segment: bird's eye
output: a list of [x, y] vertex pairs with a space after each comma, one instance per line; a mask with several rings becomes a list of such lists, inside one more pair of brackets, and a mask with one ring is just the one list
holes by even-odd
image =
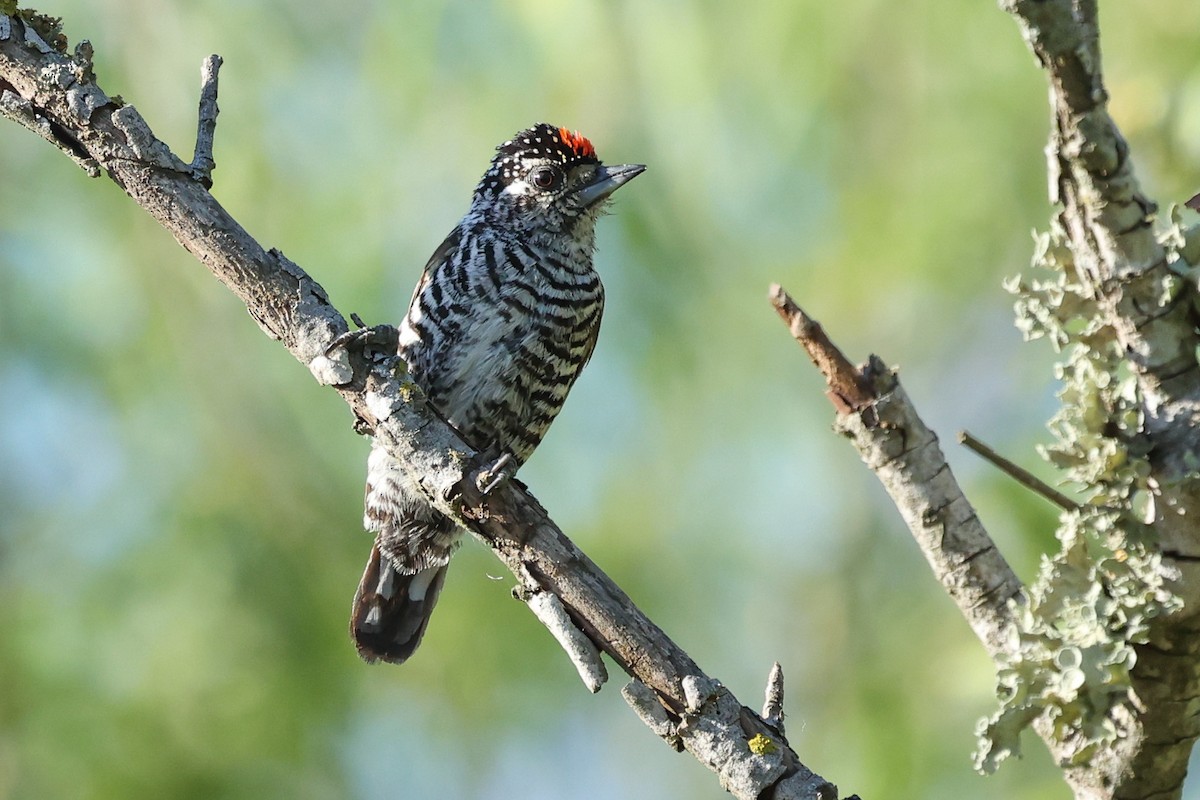
[[561, 176], [560, 172], [552, 167], [546, 166], [542, 166], [534, 169], [530, 174], [529, 180], [532, 185], [537, 188], [543, 190], [548, 190], [554, 188], [559, 184]]

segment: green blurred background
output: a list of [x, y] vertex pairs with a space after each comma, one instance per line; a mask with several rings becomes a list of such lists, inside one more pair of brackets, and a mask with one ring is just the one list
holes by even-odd
[[[201, 59], [223, 54], [214, 195], [266, 246], [280, 247], [326, 287], [338, 308], [372, 321], [399, 320], [424, 261], [462, 214], [496, 143], [537, 120], [579, 128], [608, 160], [649, 164], [600, 225], [598, 263], [609, 292], [598, 353], [523, 478], [568, 533], [711, 674], [756, 706], [772, 660], [786, 667], [790, 741], [811, 767], [863, 798], [1069, 797], [1039, 741], [1028, 738], [1025, 757], [985, 780], [970, 769], [974, 722], [993, 708], [991, 667], [870, 474], [834, 432], [820, 380], [765, 301], [768, 283], [780, 280], [856, 360], [873, 351], [902, 368], [904, 381], [1004, 552], [1026, 579], [1052, 541], [1053, 511], [952, 443], [964, 427], [1048, 477], [1032, 451], [1055, 404], [1049, 347], [1021, 344], [1001, 281], [1028, 263], [1031, 229], [1046, 226], [1046, 88], [1013, 23], [991, 3], [573, 1], [342, 3], [55, 0], [40, 9], [65, 17], [68, 37], [93, 41], [101, 86], [135, 104], [162, 138], [190, 160]], [[548, 634], [508, 594], [512, 578], [476, 543], [462, 548], [419, 656], [401, 668], [361, 664], [346, 635], [347, 610], [371, 541], [359, 528], [367, 443], [353, 434], [347, 408], [255, 327], [239, 303], [109, 181], [91, 181], [42, 140], [0, 119], [0, 798], [722, 798], [715, 776], [655, 738], [620, 700], [621, 676], [591, 697]], [[1193, 0], [1105, 5], [1102, 22], [1112, 103], [1151, 195], [1167, 204], [1200, 189], [1200, 5]]]

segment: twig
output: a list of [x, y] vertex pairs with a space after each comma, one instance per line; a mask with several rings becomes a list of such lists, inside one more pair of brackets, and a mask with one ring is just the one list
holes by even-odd
[[1028, 471], [1004, 457], [965, 430], [959, 432], [958, 441], [1024, 486], [1066, 511], [1076, 511], [1081, 507], [1065, 495], [1051, 487]]
[[676, 722], [666, 711], [654, 691], [635, 678], [622, 688], [622, 695], [626, 702], [650, 730], [661, 738], [677, 752], [682, 752], [684, 747]]
[[525, 603], [559, 643], [575, 666], [580, 677], [590, 692], [597, 693], [609, 678], [600, 653], [593, 642], [576, 626], [557, 597], [545, 591], [531, 591], [520, 585], [514, 591], [514, 595]]
[[223, 61], [221, 56], [214, 54], [207, 57], [202, 64], [202, 83], [199, 103], [198, 128], [194, 157], [190, 165], [191, 171], [194, 178], [210, 189], [213, 184], [211, 174], [216, 167], [213, 152], [216, 122], [219, 109], [217, 104], [218, 82], [218, 74]]
[[764, 721], [779, 731], [782, 736], [785, 732], [784, 721], [784, 677], [781, 666], [778, 662], [775, 662], [770, 671], [765, 692], [765, 700], [761, 715]]
[[772, 284], [769, 290], [769, 299], [779, 315], [788, 325], [792, 335], [804, 348], [827, 382], [827, 394], [840, 413], [863, 408], [873, 400], [873, 393], [863, 375], [828, 338], [820, 324], [805, 313], [779, 284]]

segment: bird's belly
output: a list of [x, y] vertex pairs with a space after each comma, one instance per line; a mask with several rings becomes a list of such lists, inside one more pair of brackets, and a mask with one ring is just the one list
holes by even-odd
[[541, 440], [575, 378], [584, 356], [567, 346], [576, 325], [542, 319], [507, 320], [498, 315], [464, 328], [464, 334], [424, 359], [428, 365], [427, 381], [417, 377], [442, 415], [477, 448], [509, 452], [522, 463]]

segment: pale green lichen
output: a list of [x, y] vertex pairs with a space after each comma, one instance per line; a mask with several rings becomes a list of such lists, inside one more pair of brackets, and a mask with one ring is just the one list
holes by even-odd
[[1072, 761], [1084, 762], [1097, 748], [1118, 738], [1117, 706], [1133, 704], [1130, 672], [1137, 658], [1132, 645], [1145, 642], [1150, 619], [1180, 605], [1165, 585], [1159, 569], [1159, 555], [1141, 545], [1142, 528], [1121, 512], [1085, 505], [1081, 510], [1066, 514], [1058, 533], [1063, 549], [1053, 557], [1044, 557], [1040, 573], [1024, 603], [1013, 603], [1016, 624], [1008, 656], [998, 664], [997, 680], [1000, 709], [980, 724], [976, 768], [992, 772], [1004, 758], [1018, 752], [1018, 733], [1041, 715], [1051, 720], [1056, 740], [1073, 743]]
[[1170, 208], [1170, 226], [1164, 233], [1162, 241], [1167, 250], [1167, 263], [1173, 273], [1190, 285], [1193, 308], [1200, 312], [1200, 273], [1200, 247], [1200, 223], [1185, 225], [1183, 221], [1183, 212], [1177, 205]]
[[[1038, 577], [1021, 601], [1011, 604], [1015, 621], [1011, 645], [998, 665], [999, 710], [979, 723], [976, 768], [988, 773], [1007, 757], [1019, 752], [1019, 733], [1039, 718], [1048, 720], [1054, 738], [1069, 745], [1070, 759], [1078, 764], [1122, 735], [1121, 724], [1135, 704], [1130, 674], [1136, 660], [1134, 645], [1146, 641], [1150, 620], [1181, 605], [1166, 585], [1145, 519], [1150, 495], [1149, 467], [1141, 435], [1143, 416], [1138, 386], [1112, 328], [1102, 322], [1106, 317], [1078, 277], [1064, 233], [1058, 228], [1037, 237], [1032, 275], [1015, 278], [1005, 286], [1016, 295], [1017, 325], [1027, 339], [1047, 338], [1064, 357], [1055, 371], [1062, 382], [1061, 407], [1048, 424], [1055, 439], [1040, 451], [1084, 496], [1080, 509], [1064, 513], [1057, 534], [1062, 551], [1043, 558]], [[1178, 227], [1164, 235], [1164, 244], [1177, 260], [1190, 244], [1189, 233]]]

